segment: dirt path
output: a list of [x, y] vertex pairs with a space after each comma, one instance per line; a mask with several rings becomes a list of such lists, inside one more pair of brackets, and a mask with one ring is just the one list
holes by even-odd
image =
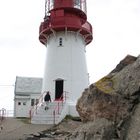
[[4, 128], [1, 130], [0, 131], [0, 140], [23, 140], [25, 139], [27, 135], [32, 134], [36, 134], [36, 133], [47, 129], [53, 126], [51, 125], [39, 125], [31, 124], [23, 122], [23, 120], [12, 118], [6, 118], [6, 120], [4, 120], [4, 123], [3, 121], [1, 126]]

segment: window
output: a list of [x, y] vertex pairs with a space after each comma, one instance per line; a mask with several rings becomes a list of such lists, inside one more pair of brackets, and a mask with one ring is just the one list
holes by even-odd
[[31, 99], [31, 106], [34, 106], [35, 102], [35, 100], [33, 99]]
[[18, 102], [18, 105], [21, 105], [21, 102]]
[[23, 102], [23, 105], [26, 105], [26, 102]]
[[62, 46], [62, 38], [59, 38], [59, 46]]
[[75, 0], [74, 4], [75, 2], [75, 5], [80, 5], [80, 0]]
[[39, 99], [31, 99], [31, 106], [37, 105], [39, 101]]
[[36, 99], [36, 106], [39, 102], [39, 99]]

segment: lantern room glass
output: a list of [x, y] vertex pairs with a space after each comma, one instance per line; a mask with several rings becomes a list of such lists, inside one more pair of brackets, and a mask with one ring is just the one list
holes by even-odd
[[[72, 8], [80, 9], [81, 10], [86, 14], [87, 13], [86, 4], [86, 0], [62, 0], [58, 3], [60, 4], [60, 8], [65, 6], [63, 6], [63, 1], [72, 1], [73, 5], [73, 7], [69, 6]], [[54, 3], [58, 0], [45, 0], [45, 15], [49, 15], [49, 11], [53, 9], [54, 7]]]

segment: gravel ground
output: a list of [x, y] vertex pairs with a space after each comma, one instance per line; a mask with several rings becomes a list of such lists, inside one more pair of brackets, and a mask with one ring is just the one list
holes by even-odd
[[30, 124], [27, 119], [20, 119], [10, 118], [6, 118], [1, 124], [0, 136], [0, 140], [22, 140], [26, 139], [29, 134], [36, 134], [36, 133], [47, 129], [53, 126], [51, 125], [38, 125]]
[[60, 123], [59, 124], [54, 126], [55, 125], [40, 125], [30, 124], [27, 119], [22, 119], [8, 118], [2, 122], [1, 126], [3, 127], [1, 131], [0, 132], [0, 140], [64, 140], [65, 138], [73, 133], [77, 127], [79, 127], [82, 123], [82, 122], [78, 120], [74, 120], [70, 118], [65, 119]]

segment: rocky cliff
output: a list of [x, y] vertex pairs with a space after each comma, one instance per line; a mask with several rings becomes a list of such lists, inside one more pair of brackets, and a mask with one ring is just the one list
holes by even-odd
[[78, 101], [76, 107], [82, 121], [85, 122], [80, 128], [76, 129], [74, 133], [67, 139], [72, 140], [138, 140], [140, 137], [140, 80], [140, 56], [136, 57], [128, 55], [116, 66], [117, 67], [107, 75], [95, 83], [90, 85], [88, 89], [83, 92], [81, 97]]

